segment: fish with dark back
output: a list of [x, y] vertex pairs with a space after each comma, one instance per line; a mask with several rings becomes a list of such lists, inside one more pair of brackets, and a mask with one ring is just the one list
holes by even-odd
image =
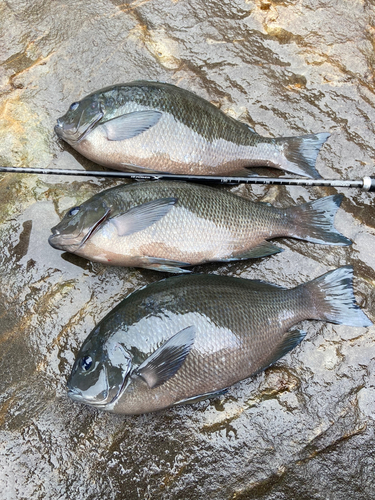
[[267, 166], [313, 178], [321, 177], [315, 167], [316, 158], [322, 145], [329, 137], [329, 133], [310, 134], [298, 137], [267, 138], [259, 135], [246, 124], [227, 115], [211, 103], [191, 92], [167, 83], [143, 81], [136, 81], [112, 86], [95, 92], [72, 104], [66, 114], [57, 120], [56, 134], [67, 142], [81, 154], [99, 164], [121, 170], [141, 172], [158, 172], [197, 175], [249, 175], [245, 167]]
[[48, 242], [55, 248], [77, 254], [90, 260], [112, 265], [141, 267], [173, 273], [188, 272], [184, 267], [216, 261], [225, 262], [266, 256], [283, 251], [267, 240], [279, 237], [290, 237], [327, 245], [349, 245], [351, 241], [338, 232], [333, 225], [334, 217], [342, 199], [341, 195], [330, 196], [297, 206], [285, 208], [277, 208], [264, 203], [255, 203], [229, 192], [202, 185], [167, 181], [152, 181], [114, 187], [97, 194], [77, 207], [71, 208], [58, 225], [53, 228]]
[[[178, 276], [155, 283], [130, 295], [103, 319], [83, 343], [68, 381], [69, 396], [73, 399], [114, 413], [137, 414], [159, 410], [180, 403], [187, 403], [218, 394], [233, 384], [265, 369], [300, 343], [306, 333], [290, 329], [302, 320], [311, 319], [362, 327], [373, 324], [355, 303], [352, 285], [352, 268], [346, 265], [290, 290], [259, 281], [208, 275]], [[282, 251], [267, 240], [284, 236], [333, 245], [347, 245], [352, 243], [334, 228], [333, 219], [342, 199], [338, 194], [293, 207], [278, 208], [262, 203], [254, 203], [229, 193], [205, 186], [176, 182], [152, 182], [118, 186], [98, 194], [80, 205], [70, 209], [59, 224], [53, 228], [49, 241], [52, 246], [102, 263], [142, 267], [171, 272], [187, 272], [185, 267], [212, 261], [224, 262], [266, 256]], [[187, 91], [168, 84], [138, 81], [103, 89], [72, 104], [66, 115], [58, 120], [54, 131], [78, 151], [96, 162], [122, 170], [165, 172], [204, 175], [233, 175], [248, 166], [269, 166], [312, 177], [320, 177], [314, 165], [320, 148], [329, 135], [324, 133], [299, 137], [269, 139], [256, 134], [249, 126], [226, 115], [210, 103]]]
[[214, 395], [235, 383], [263, 370], [298, 345], [306, 334], [300, 330], [290, 330], [293, 326], [303, 320], [312, 319], [364, 328], [372, 324], [355, 303], [352, 285], [352, 267], [344, 266], [290, 290], [263, 282], [212, 275], [194, 275], [176, 276], [150, 285], [133, 293], [119, 304], [97, 325], [84, 342], [78, 354], [68, 381], [68, 394], [72, 399], [110, 412], [126, 414], [139, 414], [162, 409], [180, 403], [188, 403]]

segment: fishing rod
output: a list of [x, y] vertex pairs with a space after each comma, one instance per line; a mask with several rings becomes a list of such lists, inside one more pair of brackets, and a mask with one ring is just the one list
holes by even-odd
[[357, 188], [366, 191], [375, 191], [375, 178], [366, 176], [359, 180], [312, 179], [306, 178], [276, 178], [252, 176], [246, 177], [232, 177], [189, 175], [185, 175], [162, 173], [139, 173], [115, 171], [92, 171], [69, 169], [53, 169], [18, 167], [10, 167], [0, 166], [0, 172], [26, 173], [31, 174], [56, 175], [64, 175], [94, 177], [121, 178], [136, 180], [167, 180], [209, 183], [227, 185], [234, 185], [242, 183], [248, 184], [261, 185], [314, 186], [324, 186], [338, 188]]

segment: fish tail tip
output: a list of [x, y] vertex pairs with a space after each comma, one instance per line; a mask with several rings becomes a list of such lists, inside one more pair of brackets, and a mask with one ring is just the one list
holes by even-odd
[[357, 327], [368, 327], [373, 325], [372, 321], [369, 319], [357, 304], [355, 299], [353, 287], [353, 268], [350, 264], [328, 272], [312, 281], [307, 284], [310, 290], [310, 294], [314, 296], [315, 302], [315, 313], [317, 319], [326, 320], [336, 324], [342, 324]]
[[298, 206], [287, 209], [293, 221], [291, 225], [292, 229], [290, 236], [300, 239], [315, 243], [339, 246], [344, 246], [351, 245], [352, 241], [340, 233], [334, 226], [334, 221], [335, 215], [343, 199], [343, 195], [339, 194], [328, 196]]
[[312, 135], [316, 135], [321, 142], [321, 144], [324, 144], [328, 139], [331, 135], [330, 133], [326, 132], [322, 132], [320, 133], [314, 134]]
[[284, 160], [282, 162], [281, 168], [296, 174], [315, 179], [319, 179], [322, 178], [315, 166], [316, 160], [322, 145], [326, 142], [330, 135], [329, 133], [322, 132], [315, 134], [310, 134], [298, 137], [280, 138], [275, 141], [283, 143]]

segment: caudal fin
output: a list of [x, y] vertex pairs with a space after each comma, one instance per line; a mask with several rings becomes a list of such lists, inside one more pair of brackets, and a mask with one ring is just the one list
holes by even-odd
[[344, 324], [350, 326], [363, 327], [367, 327], [373, 324], [356, 304], [352, 284], [353, 274], [353, 270], [352, 266], [344, 266], [329, 272], [313, 280], [296, 288], [303, 288], [309, 302], [313, 310], [313, 319], [325, 320], [337, 324]]
[[322, 146], [331, 134], [328, 133], [318, 133], [298, 137], [280, 138], [274, 139], [282, 148], [282, 154], [283, 158], [280, 159], [280, 168], [287, 171], [312, 178], [322, 178], [315, 167], [317, 157]]
[[343, 198], [343, 195], [332, 195], [298, 206], [285, 209], [288, 218], [289, 236], [316, 243], [342, 246], [351, 244], [351, 241], [336, 230], [334, 226], [334, 218]]

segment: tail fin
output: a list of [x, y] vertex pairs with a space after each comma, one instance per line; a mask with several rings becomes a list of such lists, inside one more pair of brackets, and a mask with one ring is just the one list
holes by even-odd
[[317, 179], [321, 177], [315, 167], [317, 157], [322, 146], [331, 134], [328, 133], [317, 133], [298, 137], [282, 138], [275, 138], [276, 143], [281, 144], [282, 148], [283, 157], [280, 161], [280, 167], [284, 170], [297, 174]]
[[313, 308], [314, 319], [325, 320], [337, 324], [344, 324], [349, 326], [366, 327], [371, 326], [372, 323], [356, 304], [352, 285], [353, 271], [352, 266], [344, 266], [329, 272], [307, 283], [301, 285], [296, 288], [305, 288], [305, 293], [308, 292], [309, 301]]
[[351, 244], [351, 241], [336, 230], [334, 226], [334, 218], [343, 198], [343, 195], [332, 195], [294, 207], [290, 207], [284, 210], [287, 214], [288, 220], [288, 224], [290, 228], [288, 235], [300, 239], [316, 243], [335, 245], [342, 246]]

